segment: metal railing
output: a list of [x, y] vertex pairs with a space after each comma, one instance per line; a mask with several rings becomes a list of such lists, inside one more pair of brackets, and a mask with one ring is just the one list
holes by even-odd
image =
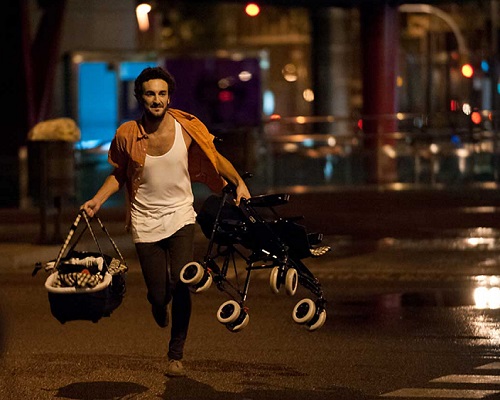
[[297, 185], [304, 186], [331, 185], [363, 185], [367, 183], [366, 160], [376, 154], [392, 161], [395, 171], [394, 183], [449, 186], [482, 184], [488, 182], [498, 183], [500, 168], [500, 137], [493, 128], [492, 112], [483, 112], [486, 122], [478, 125], [470, 122], [470, 116], [457, 114], [426, 116], [414, 114], [397, 114], [385, 117], [396, 119], [397, 131], [377, 134], [381, 146], [374, 149], [366, 146], [368, 135], [363, 132], [360, 118], [325, 116], [302, 116], [282, 118], [274, 117], [265, 121], [260, 139], [260, 160], [266, 160], [262, 168], [266, 179], [265, 186], [271, 187]]

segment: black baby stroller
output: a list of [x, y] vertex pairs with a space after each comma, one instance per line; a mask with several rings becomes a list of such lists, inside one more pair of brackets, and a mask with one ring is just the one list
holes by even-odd
[[[305, 326], [310, 332], [322, 327], [326, 319], [326, 301], [319, 281], [301, 261], [303, 258], [321, 256], [330, 250], [330, 246], [318, 246], [322, 240], [322, 234], [308, 233], [304, 227], [296, 223], [295, 219], [280, 218], [273, 207], [285, 204], [289, 201], [289, 194], [270, 194], [243, 199], [238, 207], [234, 205], [234, 186], [226, 185], [222, 196], [213, 195], [208, 197], [197, 216], [197, 220], [204, 234], [209, 240], [208, 250], [202, 262], [190, 262], [183, 267], [180, 279], [190, 287], [193, 292], [198, 293], [208, 289], [214, 281], [218, 289], [229, 294], [232, 298], [221, 305], [217, 313], [218, 320], [233, 332], [238, 332], [248, 324], [249, 319], [248, 310], [245, 306], [248, 292], [251, 271], [270, 268], [270, 288], [275, 293], [279, 293], [283, 286], [288, 295], [294, 295], [299, 283], [316, 296], [316, 300], [305, 298], [299, 301], [294, 308], [292, 316], [295, 322]], [[238, 279], [235, 254], [245, 261], [246, 277], [242, 287], [233, 281]], [[234, 269], [234, 278], [229, 279], [228, 274], [231, 265]], [[221, 268], [216, 262], [222, 258]]]
[[[52, 315], [61, 323], [76, 320], [85, 320], [96, 322], [103, 317], [109, 317], [114, 310], [121, 304], [126, 288], [125, 276], [128, 268], [118, 248], [99, 218], [95, 218], [109, 239], [119, 258], [115, 258], [104, 254], [93, 230], [88, 216], [84, 211], [80, 211], [70, 230], [68, 235], [56, 259], [45, 264], [45, 270], [50, 273], [44, 285], [47, 290]], [[91, 233], [94, 241], [98, 248], [99, 252], [76, 251], [75, 247], [84, 233], [88, 229]], [[66, 251], [83, 215], [86, 224], [70, 249]], [[37, 263], [33, 275], [41, 268], [41, 263]]]

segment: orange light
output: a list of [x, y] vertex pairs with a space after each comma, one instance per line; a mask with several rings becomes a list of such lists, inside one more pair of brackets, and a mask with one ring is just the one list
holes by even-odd
[[245, 8], [245, 11], [247, 15], [253, 17], [257, 16], [260, 12], [260, 7], [255, 3], [248, 3]]
[[149, 30], [149, 19], [148, 14], [151, 10], [152, 8], [150, 4], [148, 3], [140, 3], [136, 8], [136, 15], [140, 31], [144, 32]]
[[464, 64], [461, 69], [462, 75], [467, 78], [471, 78], [473, 76], [474, 72], [474, 71], [473, 67], [469, 64]]
[[474, 124], [480, 124], [482, 119], [481, 114], [479, 112], [475, 111], [471, 114], [471, 119]]

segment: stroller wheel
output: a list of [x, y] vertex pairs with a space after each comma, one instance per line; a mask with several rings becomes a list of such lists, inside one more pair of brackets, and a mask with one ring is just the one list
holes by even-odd
[[280, 267], [276, 266], [271, 270], [270, 277], [270, 287], [272, 292], [276, 294], [278, 294], [280, 289], [281, 284], [280, 279]]
[[248, 325], [249, 320], [249, 316], [247, 312], [243, 309], [241, 309], [240, 314], [236, 320], [235, 322], [230, 323], [226, 324], [226, 328], [232, 332], [236, 332], [235, 333], [240, 331]]
[[198, 284], [202, 279], [204, 275], [205, 271], [201, 264], [193, 261], [188, 263], [181, 269], [180, 276], [181, 281], [186, 284], [192, 286]]
[[292, 315], [294, 321], [298, 324], [305, 324], [312, 320], [316, 312], [316, 306], [312, 299], [304, 298], [298, 302], [294, 308]]
[[222, 304], [218, 310], [217, 314], [217, 318], [219, 322], [223, 324], [227, 324], [232, 323], [236, 321], [240, 315], [241, 308], [239, 304], [234, 300], [228, 300]]
[[294, 268], [289, 268], [286, 273], [285, 284], [286, 293], [290, 296], [292, 296], [296, 293], [298, 282], [298, 274], [296, 269]]
[[305, 327], [311, 332], [316, 330], [322, 327], [324, 324], [326, 320], [326, 310], [322, 309], [314, 315], [314, 317], [309, 322], [305, 324]]
[[212, 275], [209, 271], [204, 271], [204, 274], [200, 282], [194, 286], [190, 286], [190, 290], [194, 293], [199, 293], [207, 290], [211, 285], [213, 280]]

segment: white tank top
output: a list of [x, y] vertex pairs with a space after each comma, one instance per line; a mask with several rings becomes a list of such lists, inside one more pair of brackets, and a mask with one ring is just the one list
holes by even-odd
[[175, 120], [175, 136], [173, 145], [168, 152], [160, 156], [146, 156], [141, 182], [131, 207], [132, 234], [134, 242], [155, 242], [167, 238], [186, 225], [195, 222], [196, 214], [193, 207], [194, 198], [188, 170], [188, 155], [180, 124]]

